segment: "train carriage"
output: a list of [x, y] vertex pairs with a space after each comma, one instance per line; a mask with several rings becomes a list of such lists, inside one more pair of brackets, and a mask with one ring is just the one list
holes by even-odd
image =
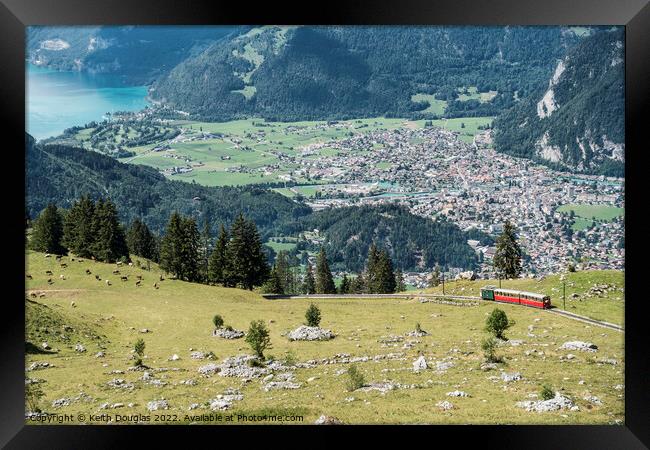
[[550, 297], [547, 295], [531, 292], [497, 288], [493, 286], [486, 286], [481, 289], [481, 299], [486, 300], [516, 304], [544, 309], [547, 309], [551, 307]]

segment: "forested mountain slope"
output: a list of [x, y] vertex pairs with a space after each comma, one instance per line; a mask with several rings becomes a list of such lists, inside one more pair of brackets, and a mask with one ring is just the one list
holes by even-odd
[[624, 90], [625, 75], [624, 60], [624, 34], [622, 29], [598, 32], [585, 39], [565, 57], [556, 61], [553, 75], [536, 89], [536, 93], [496, 119], [494, 124], [495, 130], [494, 141], [497, 150], [517, 156], [527, 157], [559, 169], [613, 176], [624, 176], [624, 119], [625, 115]]
[[556, 62], [581, 38], [567, 28], [551, 27], [440, 27], [436, 26], [404, 27], [393, 26], [353, 27], [341, 26], [277, 27], [269, 26], [253, 29], [244, 34], [215, 43], [198, 56], [187, 59], [154, 84], [153, 97], [206, 119], [223, 120], [253, 115], [275, 120], [341, 119], [356, 117], [387, 116], [416, 117], [493, 115], [512, 106], [549, 78]]

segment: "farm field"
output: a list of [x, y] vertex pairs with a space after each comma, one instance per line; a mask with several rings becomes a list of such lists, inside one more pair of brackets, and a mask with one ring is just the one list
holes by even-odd
[[[164, 145], [163, 141], [127, 148], [136, 155], [119, 159], [123, 162], [152, 166], [164, 172], [167, 176], [210, 186], [240, 185], [266, 183], [281, 183], [290, 178], [297, 183], [306, 185], [317, 184], [322, 181], [306, 178], [293, 172], [301, 167], [296, 158], [317, 159], [323, 156], [334, 156], [340, 151], [334, 148], [321, 148], [314, 154], [304, 153], [313, 145], [379, 130], [392, 130], [400, 128], [421, 128], [425, 126], [425, 120], [412, 121], [398, 118], [370, 118], [334, 122], [320, 121], [307, 121], [286, 123], [268, 122], [262, 119], [246, 119], [227, 122], [201, 122], [182, 120], [173, 121], [167, 125], [182, 128], [182, 134]], [[432, 120], [432, 125], [449, 129], [458, 133], [461, 140], [471, 143], [479, 128], [491, 123], [492, 117], [463, 118]], [[75, 137], [81, 142], [87, 140], [88, 130], [80, 130]], [[379, 162], [377, 168], [387, 169], [392, 165], [387, 162]], [[192, 171], [174, 172], [174, 168], [186, 168]], [[289, 191], [283, 192], [291, 197], [296, 194]], [[312, 196], [314, 192], [305, 192], [306, 197]], [[328, 181], [336, 181], [335, 177]]]
[[563, 205], [556, 210], [560, 212], [568, 212], [573, 211], [575, 216], [572, 228], [576, 231], [582, 230], [590, 227], [594, 219], [598, 222], [607, 222], [624, 215], [624, 208], [616, 207], [609, 205], [575, 204], [566, 204], [568, 205]]
[[[553, 315], [547, 312], [510, 305], [485, 304], [457, 306], [407, 299], [339, 299], [313, 300], [322, 311], [321, 326], [337, 334], [333, 341], [291, 342], [283, 334], [302, 325], [310, 299], [266, 300], [254, 292], [159, 279], [160, 272], [153, 263], [150, 272], [133, 266], [118, 268], [130, 281], [122, 282], [113, 272], [117, 265], [63, 258], [67, 268], [41, 253], [28, 251], [25, 270], [33, 277], [27, 281], [26, 341], [34, 345], [26, 356], [26, 369], [34, 363], [48, 362], [50, 367], [26, 371], [27, 378], [38, 379], [45, 396], [39, 401], [45, 412], [122, 415], [128, 418], [162, 413], [181, 422], [197, 422], [196, 416], [212, 412], [208, 404], [231, 387], [243, 395], [220, 414], [278, 414], [305, 417], [303, 423], [311, 424], [324, 413], [346, 423], [515, 424], [598, 424], [623, 423], [624, 345], [623, 334]], [[298, 389], [264, 389], [268, 382], [260, 377], [246, 382], [242, 378], [200, 374], [198, 369], [210, 363], [220, 364], [228, 357], [253, 353], [243, 339], [227, 340], [212, 336], [214, 314], [222, 315], [226, 324], [245, 332], [252, 320], [263, 319], [270, 331], [272, 347], [265, 355], [286, 365], [273, 376], [291, 372]], [[496, 351], [506, 361], [493, 370], [481, 371], [484, 318], [497, 306], [517, 323], [505, 333], [508, 338]], [[578, 409], [531, 413], [516, 406], [516, 402], [535, 400], [544, 384], [572, 399]], [[339, 353], [362, 358], [355, 364], [368, 383], [389, 383], [394, 389], [347, 392], [347, 369], [350, 365]], [[144, 363], [149, 374], [131, 370], [133, 345], [139, 337], [146, 342]], [[597, 352], [559, 349], [564, 342], [577, 340], [597, 344]], [[147, 402], [165, 399], [168, 409], [149, 412]], [[213, 352], [217, 360], [192, 359], [191, 351]], [[422, 354], [430, 367], [415, 373], [412, 363]], [[415, 338], [404, 335], [418, 324], [430, 335]], [[295, 364], [324, 358], [332, 363], [299, 368]], [[608, 274], [592, 274], [599, 283], [612, 282]], [[46, 341], [56, 352], [33, 351]], [[468, 393], [470, 397], [449, 397], [446, 393], [459, 390]], [[520, 373], [521, 379], [507, 382], [503, 374]], [[449, 401], [453, 409], [444, 410], [436, 404]], [[144, 278], [142, 287], [134, 286], [137, 274]], [[45, 271], [51, 269], [53, 284], [48, 284]], [[85, 347], [85, 353], [73, 350], [78, 343]], [[115, 387], [107, 385], [115, 379], [124, 380]], [[181, 359], [169, 360], [175, 353]]]

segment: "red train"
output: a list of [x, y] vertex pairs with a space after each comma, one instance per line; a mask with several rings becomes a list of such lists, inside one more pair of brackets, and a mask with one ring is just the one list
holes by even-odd
[[481, 298], [487, 300], [517, 304], [544, 309], [549, 309], [551, 306], [550, 296], [531, 292], [497, 288], [493, 286], [486, 286], [481, 289]]

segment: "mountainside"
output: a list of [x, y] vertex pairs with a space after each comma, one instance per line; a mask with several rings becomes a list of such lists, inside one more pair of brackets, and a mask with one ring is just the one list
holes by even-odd
[[33, 139], [27, 135], [26, 150], [26, 213], [34, 219], [51, 202], [61, 207], [67, 208], [82, 195], [88, 194], [92, 197], [109, 197], [115, 202], [122, 221], [129, 223], [136, 218], [141, 218], [156, 232], [163, 232], [171, 214], [175, 211], [195, 217], [201, 227], [205, 217], [209, 217], [212, 230], [216, 235], [220, 222], [230, 224], [240, 211], [255, 221], [263, 236], [271, 235], [279, 223], [297, 218], [310, 212], [309, 208], [274, 192], [253, 187], [234, 188], [226, 187], [206, 187], [200, 185], [168, 180], [154, 169], [144, 166], [123, 164], [110, 157], [92, 151], [60, 145], [34, 145]]
[[99, 73], [109, 73], [123, 76], [125, 83], [136, 85], [147, 84], [171, 69], [183, 60], [203, 50], [209, 45], [240, 28], [233, 26], [201, 26], [185, 27], [181, 26], [167, 27], [150, 26], [50, 27], [32, 26], [27, 33], [27, 58], [30, 63], [59, 70], [85, 71]]
[[315, 27], [267, 27], [253, 28], [247, 33], [215, 43], [202, 53], [183, 62], [154, 84], [153, 97], [204, 119], [225, 120], [251, 115], [277, 120], [339, 119], [385, 115], [419, 117], [493, 115], [512, 106], [550, 76], [556, 61], [581, 39], [569, 29], [554, 27], [403, 27], [390, 26], [356, 27], [319, 26]]
[[494, 141], [497, 150], [517, 156], [528, 157], [558, 169], [612, 176], [624, 176], [624, 81], [624, 30], [618, 29], [614, 31], [600, 31], [586, 38], [563, 58], [555, 62], [554, 74], [537, 88], [536, 93], [496, 119]]
[[322, 210], [301, 218], [293, 231], [318, 229], [326, 238], [326, 250], [333, 269], [340, 270], [359, 271], [363, 270], [367, 257], [368, 249], [373, 242], [380, 247], [387, 249], [395, 265], [403, 270], [416, 271], [430, 270], [437, 264], [447, 267], [460, 267], [472, 270], [478, 262], [478, 257], [472, 248], [467, 244], [467, 239], [479, 239], [488, 244], [492, 243], [491, 237], [475, 230], [471, 234], [461, 231], [457, 225], [442, 219], [433, 220], [411, 214], [407, 208], [394, 204], [386, 204], [376, 207], [358, 206]]

